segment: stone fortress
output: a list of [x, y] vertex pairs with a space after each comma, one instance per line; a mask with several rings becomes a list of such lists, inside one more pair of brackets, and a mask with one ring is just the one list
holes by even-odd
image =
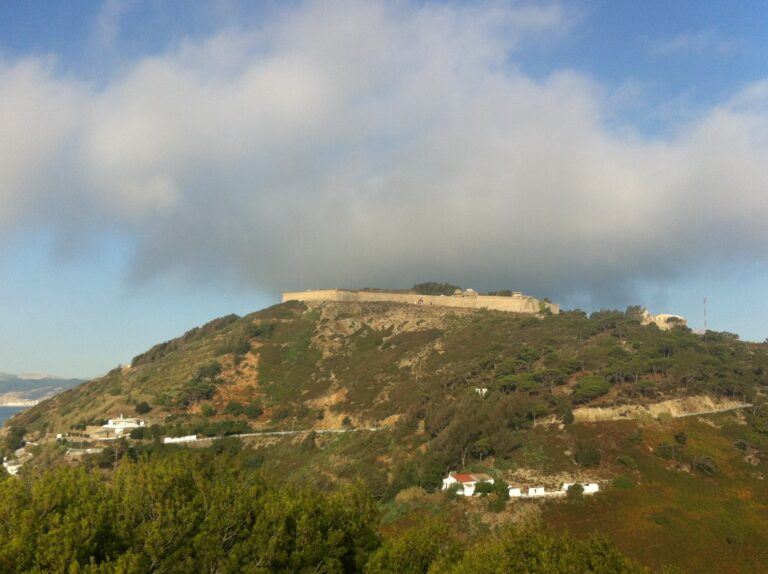
[[[282, 302], [292, 301], [313, 302], [390, 302], [443, 307], [495, 310], [514, 313], [533, 314], [541, 313], [547, 309], [553, 314], [560, 314], [560, 305], [514, 291], [510, 296], [502, 296], [482, 295], [473, 289], [457, 290], [452, 296], [440, 295], [425, 295], [404, 291], [366, 290], [335, 289], [311, 290], [296, 292], [283, 292]], [[686, 327], [688, 322], [683, 316], [667, 314], [652, 315], [644, 309], [641, 319], [643, 325], [655, 324], [659, 329], [668, 330], [679, 326]]]
[[535, 314], [547, 310], [556, 315], [561, 311], [559, 305], [516, 292], [509, 296], [499, 296], [481, 295], [472, 289], [458, 290], [451, 296], [439, 295], [425, 295], [409, 292], [398, 292], [379, 290], [349, 290], [337, 289], [313, 290], [297, 292], [286, 292], [282, 294], [282, 301], [320, 302], [324, 301], [345, 302], [392, 302], [419, 305], [477, 309], [485, 309], [516, 313]]

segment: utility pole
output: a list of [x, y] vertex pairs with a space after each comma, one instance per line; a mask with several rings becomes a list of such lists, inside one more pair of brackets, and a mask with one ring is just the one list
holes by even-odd
[[703, 300], [704, 321], [704, 333], [706, 336], [707, 328], [707, 297], [705, 296]]

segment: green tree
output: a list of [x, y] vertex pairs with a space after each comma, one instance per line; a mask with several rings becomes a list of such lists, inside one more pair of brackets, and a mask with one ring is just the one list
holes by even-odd
[[581, 403], [586, 402], [603, 395], [609, 391], [611, 386], [606, 380], [601, 377], [593, 375], [588, 375], [578, 380], [573, 389], [572, 399], [574, 403]]

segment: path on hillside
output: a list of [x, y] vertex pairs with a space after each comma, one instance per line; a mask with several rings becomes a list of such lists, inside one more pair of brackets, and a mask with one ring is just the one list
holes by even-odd
[[717, 409], [707, 410], [698, 412], [679, 414], [681, 415], [676, 415], [672, 418], [682, 418], [687, 417], [721, 413], [746, 408], [750, 408], [754, 406], [752, 403], [743, 403], [738, 405]]
[[213, 437], [202, 437], [182, 442], [167, 444], [183, 444], [191, 442], [198, 442], [210, 440], [219, 440], [225, 438], [241, 438], [263, 436], [282, 436], [306, 434], [313, 432], [317, 434], [336, 434], [363, 431], [377, 431], [382, 430], [387, 427], [357, 427], [348, 429], [322, 429], [274, 431], [262, 431]]

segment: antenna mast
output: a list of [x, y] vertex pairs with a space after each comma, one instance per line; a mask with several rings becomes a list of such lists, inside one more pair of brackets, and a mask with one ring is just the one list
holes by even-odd
[[707, 328], [707, 297], [705, 296], [703, 300], [704, 320], [704, 332], [706, 336]]

